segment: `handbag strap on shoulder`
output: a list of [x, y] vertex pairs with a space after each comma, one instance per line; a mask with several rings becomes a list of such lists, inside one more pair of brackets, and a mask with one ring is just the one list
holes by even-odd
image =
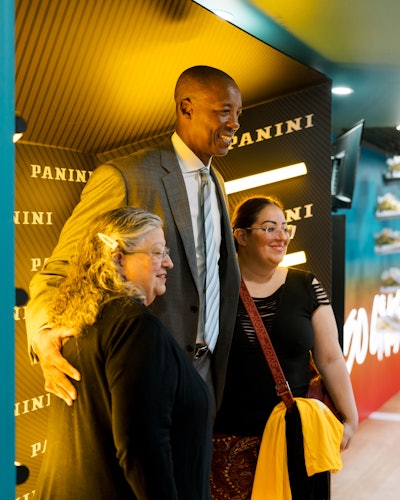
[[289, 411], [291, 411], [294, 403], [294, 399], [288, 382], [285, 376], [276, 354], [269, 336], [261, 317], [242, 277], [241, 279], [240, 288], [240, 296], [244, 306], [249, 316], [268, 365], [275, 381], [277, 394], [281, 397]]

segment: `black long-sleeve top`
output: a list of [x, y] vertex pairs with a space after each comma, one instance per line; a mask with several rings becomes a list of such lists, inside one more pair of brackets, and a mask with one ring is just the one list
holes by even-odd
[[153, 313], [143, 305], [122, 299], [117, 299], [105, 305], [95, 325], [84, 334], [69, 340], [63, 348], [63, 355], [81, 372], [82, 378], [76, 385], [78, 397], [71, 408], [60, 399], [52, 396], [46, 450], [36, 490], [36, 498], [64, 500], [110, 499], [171, 500], [209, 500], [209, 471], [212, 452], [208, 389], [179, 346]]

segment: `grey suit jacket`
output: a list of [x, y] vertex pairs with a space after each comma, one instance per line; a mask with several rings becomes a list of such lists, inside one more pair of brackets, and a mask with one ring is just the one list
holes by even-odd
[[[189, 357], [194, 355], [199, 311], [199, 296], [201, 288], [198, 279], [195, 246], [188, 199], [183, 178], [171, 141], [167, 140], [158, 148], [145, 149], [131, 155], [114, 160], [96, 168], [82, 192], [80, 201], [63, 227], [58, 244], [43, 269], [36, 274], [30, 284], [30, 301], [27, 306], [26, 319], [29, 347], [34, 332], [46, 323], [46, 305], [60, 280], [64, 278], [70, 257], [74, 254], [77, 240], [81, 237], [93, 216], [121, 206], [137, 206], [159, 215], [164, 222], [165, 237], [175, 266], [168, 274], [167, 291], [153, 302], [152, 308]], [[211, 167], [211, 174], [216, 184], [221, 208], [221, 228], [222, 236], [219, 267], [221, 293], [220, 314], [220, 334], [212, 358], [212, 364], [216, 397], [218, 408], [221, 401], [239, 294], [239, 273], [228, 213], [226, 207], [226, 197], [222, 177]]]

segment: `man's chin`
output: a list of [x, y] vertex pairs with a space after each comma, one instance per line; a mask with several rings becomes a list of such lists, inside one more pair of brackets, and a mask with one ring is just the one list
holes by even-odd
[[218, 148], [216, 151], [218, 152], [214, 152], [213, 156], [224, 156], [228, 153], [229, 149], [228, 145], [227, 147], [222, 148]]

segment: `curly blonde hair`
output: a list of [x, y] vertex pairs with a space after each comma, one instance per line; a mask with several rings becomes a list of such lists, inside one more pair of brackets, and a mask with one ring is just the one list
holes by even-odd
[[77, 336], [85, 327], [94, 324], [104, 304], [115, 297], [124, 297], [142, 302], [145, 298], [143, 291], [134, 283], [124, 280], [115, 257], [116, 252], [130, 253], [146, 233], [154, 229], [163, 227], [161, 219], [157, 216], [144, 210], [133, 207], [124, 207], [109, 211], [93, 219], [89, 225], [86, 235], [78, 242], [75, 255], [71, 260], [65, 280], [61, 283], [56, 293], [48, 307], [48, 315], [49, 323], [52, 328], [63, 327], [74, 329]]

